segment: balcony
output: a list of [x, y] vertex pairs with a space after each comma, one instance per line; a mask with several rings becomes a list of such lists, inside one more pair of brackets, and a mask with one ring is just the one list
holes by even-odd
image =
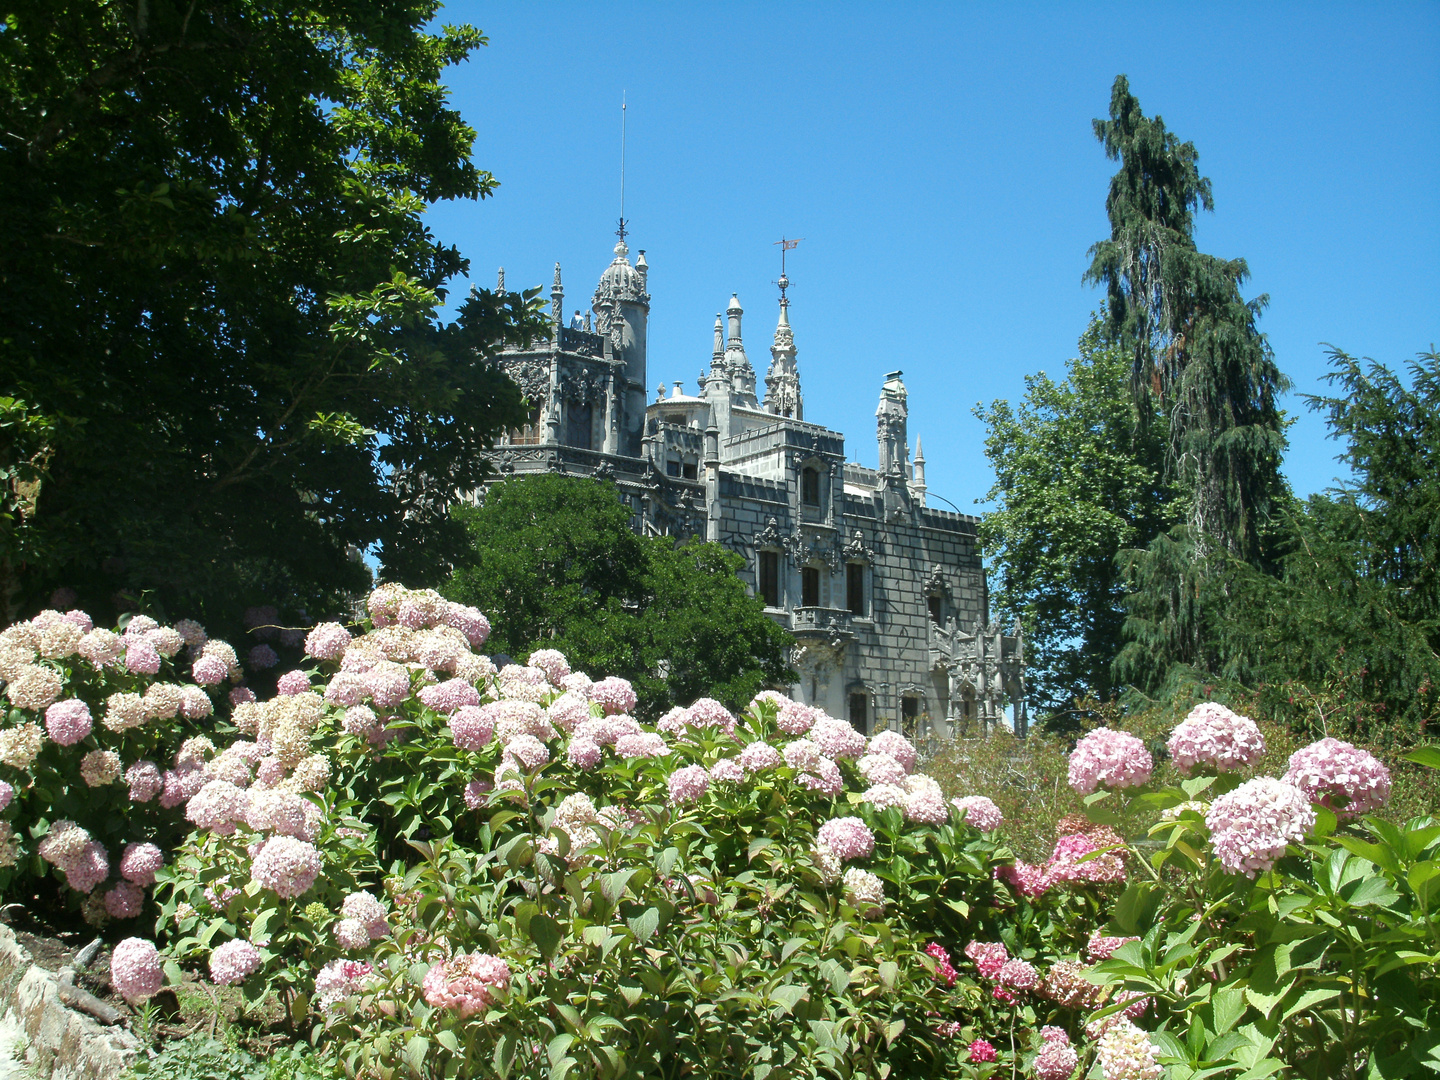
[[809, 641], [825, 643], [837, 648], [853, 639], [852, 613], [845, 609], [818, 607], [798, 607], [791, 610], [790, 631], [803, 643]]

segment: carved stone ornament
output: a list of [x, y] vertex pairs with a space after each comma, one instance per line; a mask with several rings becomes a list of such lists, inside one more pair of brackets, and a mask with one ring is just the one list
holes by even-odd
[[862, 533], [858, 529], [853, 531], [850, 539], [844, 546], [843, 553], [846, 560], [850, 562], [861, 562], [872, 564], [876, 557], [876, 552], [865, 544]]
[[501, 366], [507, 376], [517, 384], [526, 398], [533, 402], [537, 402], [548, 396], [550, 384], [549, 370], [547, 362], [530, 359], [503, 360]]
[[756, 550], [765, 549], [779, 549], [785, 546], [776, 517], [770, 517], [764, 527], [756, 532], [752, 540], [752, 545]]
[[560, 397], [583, 406], [602, 399], [604, 394], [604, 377], [588, 371], [568, 372], [559, 380]]
[[950, 586], [939, 564], [933, 566], [925, 587], [926, 596], [936, 596], [949, 597], [951, 593]]
[[608, 460], [603, 460], [592, 475], [594, 480], [601, 481], [613, 481], [615, 478], [615, 471], [611, 464]]

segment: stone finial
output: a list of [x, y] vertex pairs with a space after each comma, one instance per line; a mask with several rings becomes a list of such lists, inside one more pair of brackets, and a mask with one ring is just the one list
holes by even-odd
[[775, 415], [803, 419], [803, 404], [797, 367], [795, 362], [796, 352], [793, 333], [788, 316], [789, 300], [782, 295], [780, 302], [779, 316], [773, 344], [771, 348], [772, 362], [765, 379], [767, 391], [765, 406], [767, 411]]

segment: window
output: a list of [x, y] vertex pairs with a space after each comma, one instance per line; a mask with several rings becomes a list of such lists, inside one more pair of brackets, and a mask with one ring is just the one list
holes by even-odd
[[937, 624], [942, 624], [942, 598], [939, 596], [932, 596], [928, 598], [928, 607], [931, 621]]
[[568, 402], [566, 412], [567, 422], [566, 445], [586, 449], [592, 449], [593, 415], [593, 406], [587, 403], [583, 404], [573, 400]]
[[857, 616], [864, 616], [865, 612], [864, 591], [864, 584], [865, 568], [863, 563], [848, 563], [846, 569], [846, 585], [847, 607], [850, 612]]
[[802, 470], [802, 489], [801, 494], [802, 502], [811, 506], [820, 506], [820, 478], [818, 469], [808, 467]]
[[856, 691], [849, 694], [848, 719], [852, 726], [862, 733], [868, 733], [868, 695], [862, 691]]
[[915, 696], [907, 695], [902, 697], [901, 708], [901, 733], [907, 738], [913, 739], [916, 734], [916, 730], [918, 723], [919, 701]]
[[809, 607], [818, 607], [820, 603], [820, 576], [818, 568], [805, 566], [802, 570], [802, 606]]
[[666, 462], [666, 471], [668, 476], [677, 477], [681, 476], [681, 462], [671, 459]]
[[697, 480], [697, 463], [688, 461], [683, 464], [682, 468], [683, 478], [690, 480]]
[[528, 420], [522, 428], [512, 429], [510, 440], [513, 445], [533, 445], [541, 443], [540, 418], [540, 409], [537, 404], [530, 409]]
[[779, 607], [778, 570], [778, 553], [771, 551], [760, 551], [759, 556], [759, 592], [766, 605], [770, 607]]

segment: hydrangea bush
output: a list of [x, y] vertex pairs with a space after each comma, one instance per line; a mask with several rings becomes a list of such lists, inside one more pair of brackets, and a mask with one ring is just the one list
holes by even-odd
[[[113, 918], [133, 918], [157, 887], [157, 942], [131, 936], [114, 948], [112, 984], [135, 1003], [191, 970], [256, 1002], [273, 995], [354, 1076], [1000, 1077], [1202, 1080], [1211, 1076], [1406, 1076], [1437, 1067], [1440, 825], [1422, 818], [1401, 827], [1369, 816], [1390, 795], [1389, 771], [1368, 752], [1328, 738], [1294, 753], [1282, 777], [1251, 776], [1266, 747], [1254, 723], [1212, 702], [1195, 709], [1169, 736], [1178, 785], [1133, 734], [1105, 728], [1078, 740], [1067, 773], [1087, 812], [1062, 818], [1044, 857], [1027, 863], [1007, 849], [1001, 808], [981, 791], [947, 801], [908, 741], [893, 731], [871, 736], [773, 691], [760, 694], [740, 716], [705, 698], [647, 725], [634, 719], [635, 692], [623, 679], [591, 679], [550, 649], [500, 668], [480, 652], [490, 628], [483, 615], [432, 593], [382, 586], [359, 627], [322, 623], [304, 637], [305, 662], [276, 676], [274, 697], [219, 699], [240, 670], [233, 651], [205, 641], [180, 647], [154, 623], [123, 630], [95, 662], [79, 646], [58, 655], [56, 612], [0, 634], [11, 714], [0, 740], [13, 777], [0, 792], [9, 821], [25, 791], [25, 859]], [[39, 813], [45, 792], [115, 774], [119, 824]], [[143, 717], [148, 699], [177, 701], [169, 720], [96, 725], [95, 716]], [[198, 696], [232, 706], [228, 723], [201, 711]]]

